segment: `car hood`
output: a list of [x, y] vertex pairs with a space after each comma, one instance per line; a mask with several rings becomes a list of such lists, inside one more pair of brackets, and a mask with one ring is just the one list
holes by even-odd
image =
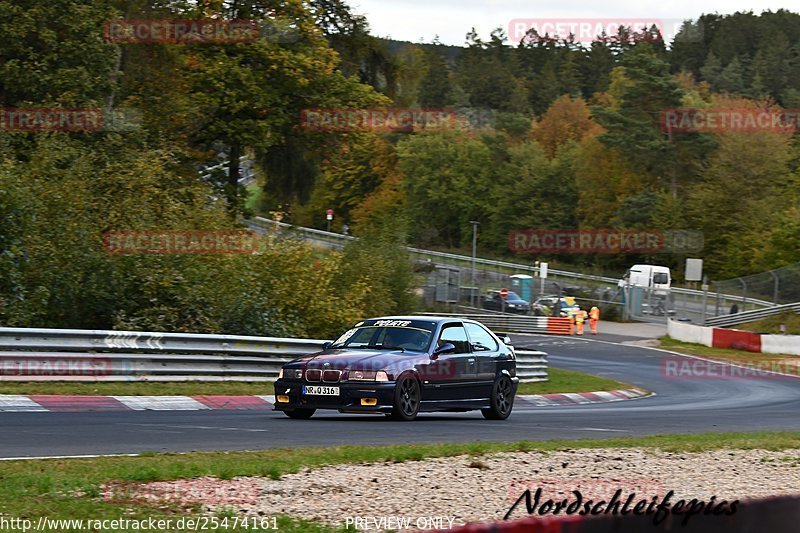
[[423, 361], [427, 362], [429, 359], [428, 355], [420, 352], [358, 349], [332, 349], [299, 358], [293, 362], [303, 363], [309, 368], [328, 368], [338, 370], [352, 369], [365, 370], [380, 370], [394, 367], [400, 364], [412, 366], [417, 363]]

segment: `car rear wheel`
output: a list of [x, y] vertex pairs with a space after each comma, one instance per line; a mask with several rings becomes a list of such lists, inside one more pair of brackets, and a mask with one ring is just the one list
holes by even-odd
[[514, 386], [510, 378], [505, 375], [501, 375], [494, 383], [490, 400], [491, 404], [490, 408], [481, 410], [484, 417], [490, 420], [506, 420], [510, 415], [513, 407], [514, 395]]
[[404, 375], [399, 378], [395, 388], [395, 395], [391, 417], [396, 420], [411, 421], [415, 419], [419, 411], [421, 402], [421, 389], [418, 380], [410, 375]]
[[314, 414], [316, 410], [314, 409], [295, 409], [283, 412], [290, 418], [295, 419], [310, 419]]

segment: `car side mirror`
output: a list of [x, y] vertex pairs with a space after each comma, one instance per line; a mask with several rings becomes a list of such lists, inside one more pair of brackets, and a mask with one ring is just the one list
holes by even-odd
[[456, 352], [456, 348], [454, 344], [448, 342], [436, 348], [432, 355], [433, 360], [439, 357], [437, 356], [444, 354]]
[[507, 345], [507, 346], [511, 346], [512, 342], [511, 338], [508, 336], [504, 336], [502, 339], [503, 343]]
[[323, 350], [327, 350], [331, 347], [333, 343], [329, 341], [323, 344]]

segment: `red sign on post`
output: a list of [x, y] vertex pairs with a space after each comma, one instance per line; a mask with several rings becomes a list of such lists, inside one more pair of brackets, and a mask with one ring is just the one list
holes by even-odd
[[505, 300], [508, 296], [508, 290], [505, 288], [503, 288], [500, 292], [501, 297]]

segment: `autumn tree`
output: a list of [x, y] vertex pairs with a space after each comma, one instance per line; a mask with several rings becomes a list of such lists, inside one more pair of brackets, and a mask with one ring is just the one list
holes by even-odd
[[532, 130], [532, 136], [544, 149], [549, 158], [553, 158], [560, 147], [571, 142], [578, 142], [586, 136], [599, 133], [600, 129], [592, 118], [590, 109], [582, 98], [571, 99], [568, 95], [564, 95], [553, 103], [540, 120], [534, 123]]

